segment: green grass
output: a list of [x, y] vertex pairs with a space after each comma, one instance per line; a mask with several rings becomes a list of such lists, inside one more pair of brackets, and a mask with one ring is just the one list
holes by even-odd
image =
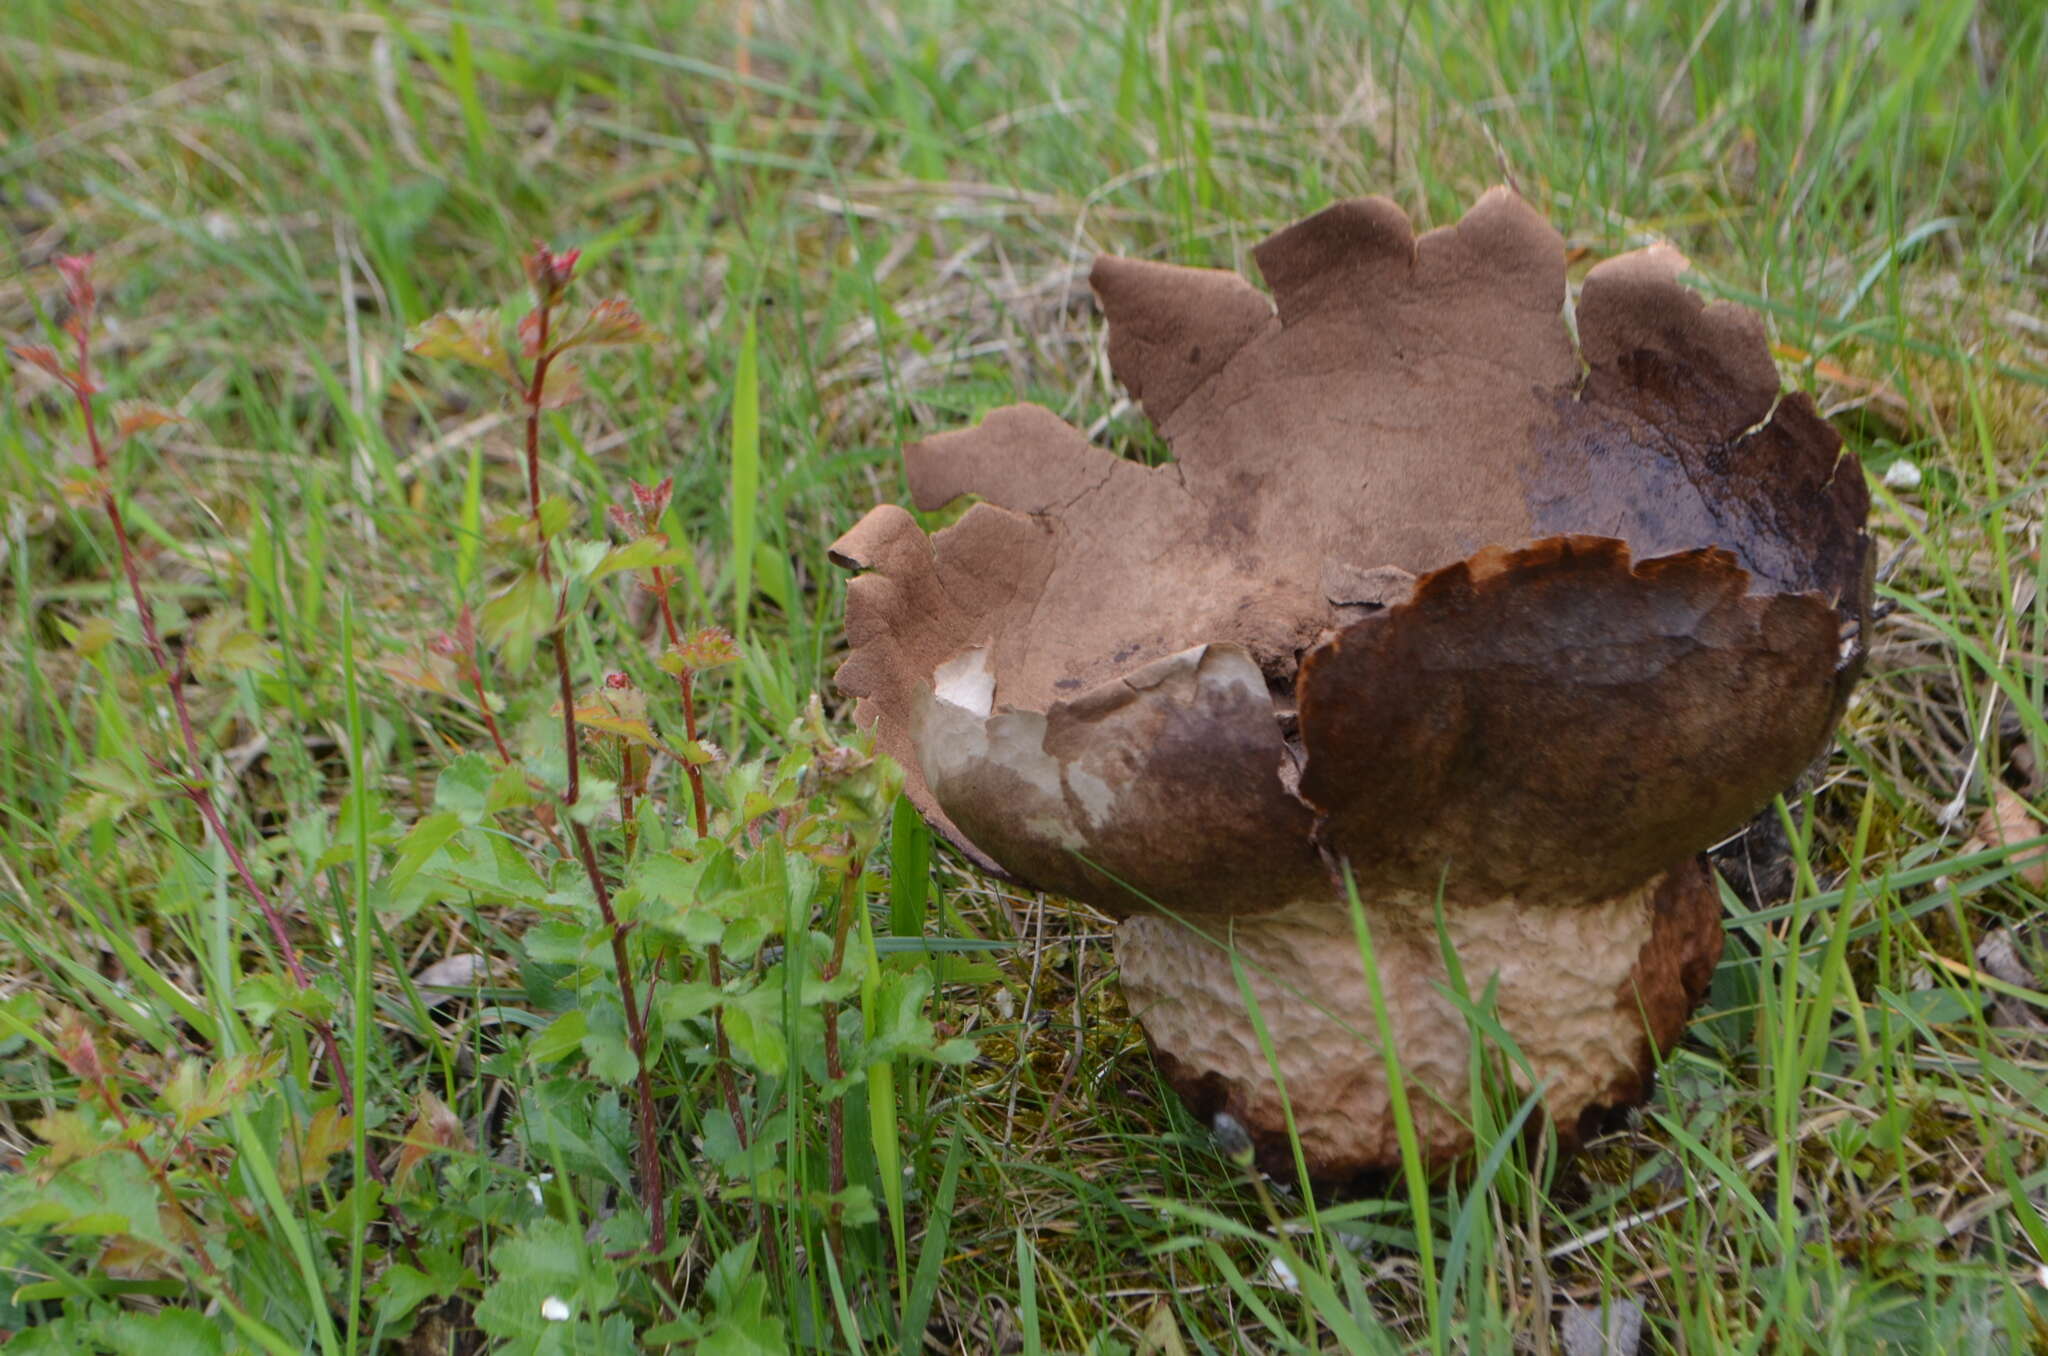
[[[264, 664], [204, 671], [194, 693], [219, 795], [322, 975], [366, 1112], [308, 1172], [299, 1159], [334, 1096], [263, 928], [185, 803], [150, 791], [141, 751], [168, 748], [105, 523], [59, 492], [81, 433], [74, 413], [16, 374], [0, 379], [0, 1164], [59, 1138], [65, 1114], [101, 1115], [57, 1050], [67, 1010], [98, 1029], [152, 1153], [169, 1153], [177, 1065], [269, 1061], [191, 1134], [174, 1183], [206, 1232], [187, 1247], [133, 1154], [116, 1147], [0, 1200], [0, 1327], [28, 1349], [471, 1351], [479, 1312], [526, 1322], [505, 1350], [685, 1349], [700, 1324], [816, 1350], [1204, 1351], [1542, 1349], [1564, 1304], [1642, 1306], [1648, 1351], [2033, 1350], [2048, 1342], [2048, 967], [2015, 851], [1969, 840], [1997, 782], [2039, 800], [2048, 756], [2041, 499], [2048, 456], [2048, 12], [2030, 0], [1786, 4], [1416, 0], [1404, 5], [865, 6], [606, 0], [475, 6], [12, 0], [0, 7], [0, 337], [40, 341], [56, 299], [53, 254], [97, 251], [110, 318], [100, 357], [111, 395], [171, 403], [189, 420], [123, 452], [120, 472], [153, 594], [182, 637], [217, 619], [268, 647]], [[1083, 273], [1095, 250], [1238, 268], [1265, 232], [1339, 196], [1381, 191], [1433, 226], [1509, 178], [1592, 260], [1657, 237], [1686, 249], [1699, 286], [1764, 312], [1788, 381], [1815, 392], [1874, 477], [1909, 459], [1919, 487], [1874, 490], [1886, 620], [1830, 761], [1785, 813], [1791, 870], [1760, 896], [1728, 891], [1730, 947], [1710, 1000], [1638, 1121], [1561, 1166], [1504, 1137], [1521, 1099], [1482, 1109], [1484, 1170], [1464, 1188], [1320, 1206], [1244, 1176], [1161, 1088], [1117, 996], [1104, 919], [980, 880], [939, 855], [926, 888], [872, 877], [846, 1038], [879, 1050], [893, 1002], [935, 977], [930, 1016], [979, 1044], [973, 1064], [881, 1055], [845, 1117], [848, 1182], [871, 1193], [831, 1242], [823, 1193], [830, 1084], [808, 1050], [739, 1049], [755, 1144], [732, 1144], [698, 1018], [676, 1016], [656, 1057], [677, 1245], [659, 1264], [634, 1254], [632, 1088], [602, 1078], [602, 961], [534, 961], [539, 903], [382, 908], [409, 827], [466, 795], [458, 756], [489, 748], [473, 708], [395, 682], [428, 637], [510, 578], [484, 525], [525, 502], [517, 417], [461, 372], [404, 356], [406, 329], [439, 310], [513, 296], [531, 242], [583, 246], [589, 293], [626, 293], [664, 339], [586, 366], [589, 400], [548, 416], [545, 485], [591, 538], [628, 481], [676, 476], [677, 610], [744, 633], [744, 658], [704, 680], [705, 737], [768, 778], [815, 691], [844, 731], [832, 687], [843, 595], [824, 547], [871, 503], [904, 500], [899, 444], [1025, 397], [1140, 455], [1152, 444], [1106, 379]], [[630, 591], [597, 589], [569, 644], [579, 683], [621, 668], [660, 688]], [[427, 1091], [461, 1122], [403, 1191], [407, 1246], [361, 1184], [413, 1128]], [[830, 861], [748, 861], [787, 942], [831, 925]], [[507, 733], [544, 748], [552, 689], [500, 673]], [[822, 1030], [792, 963], [747, 1021]], [[470, 994], [438, 1002], [410, 977], [471, 952], [487, 958]], [[1979, 970], [1978, 945], [2006, 928], [2024, 969]], [[899, 865], [930, 849], [914, 825], [877, 821]], [[564, 1011], [591, 1028], [549, 1061]], [[574, 1322], [538, 1320], [546, 1296], [575, 1306]]]

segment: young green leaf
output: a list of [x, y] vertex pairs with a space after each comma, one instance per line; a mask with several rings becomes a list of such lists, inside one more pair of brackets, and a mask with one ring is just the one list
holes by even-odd
[[519, 380], [501, 338], [502, 316], [496, 309], [458, 309], [440, 312], [414, 327], [408, 335], [407, 350], [425, 358], [444, 358], [494, 374], [514, 384]]

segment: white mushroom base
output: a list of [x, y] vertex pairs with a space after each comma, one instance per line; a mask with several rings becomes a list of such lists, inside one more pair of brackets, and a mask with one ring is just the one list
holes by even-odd
[[[1226, 1111], [1248, 1129], [1268, 1170], [1292, 1173], [1281, 1086], [1312, 1177], [1337, 1182], [1398, 1168], [1400, 1156], [1371, 995], [1349, 912], [1342, 903], [1317, 897], [1252, 919], [1185, 921], [1143, 914], [1122, 922], [1115, 945], [1126, 992], [1168, 1079], [1202, 1118]], [[1578, 1141], [1582, 1115], [1637, 1102], [1647, 1091], [1657, 1051], [1673, 1045], [1711, 976], [1721, 943], [1718, 901], [1705, 866], [1695, 860], [1619, 897], [1579, 906], [1527, 906], [1512, 900], [1444, 906], [1443, 925], [1475, 1002], [1492, 986], [1494, 1011], [1544, 1089], [1544, 1109], [1567, 1143]], [[1433, 896], [1376, 897], [1366, 905], [1383, 991], [1421, 1146], [1435, 1168], [1470, 1151], [1472, 1036], [1466, 1018], [1450, 998]], [[1233, 942], [1272, 1045], [1270, 1061], [1247, 1010], [1226, 946]], [[1511, 1073], [1523, 1093], [1531, 1086], [1525, 1070]]]

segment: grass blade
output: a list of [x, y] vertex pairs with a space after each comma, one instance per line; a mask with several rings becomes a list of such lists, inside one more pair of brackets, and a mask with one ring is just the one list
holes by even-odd
[[749, 315], [735, 369], [731, 413], [730, 516], [731, 526], [730, 559], [733, 578], [733, 613], [735, 634], [743, 639], [747, 637], [752, 593], [752, 570], [756, 541], [756, 512], [759, 489], [760, 421], [757, 361], [757, 328], [755, 318]]
[[369, 895], [370, 850], [369, 835], [370, 789], [367, 777], [366, 731], [356, 658], [356, 619], [352, 596], [345, 594], [342, 602], [341, 649], [351, 794], [354, 800], [350, 891], [352, 984], [351, 989], [351, 1076], [357, 1113], [351, 1120], [352, 1189], [349, 1194], [348, 1349], [359, 1349], [367, 1251], [368, 1213], [374, 1188], [369, 1161], [367, 1108], [371, 1094], [368, 1054], [376, 1026], [371, 984], [372, 922]]

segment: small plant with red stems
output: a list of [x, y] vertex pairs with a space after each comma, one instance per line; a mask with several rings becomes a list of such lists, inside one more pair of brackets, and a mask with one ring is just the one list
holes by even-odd
[[[247, 975], [232, 997], [263, 1043], [214, 1058], [150, 1059], [115, 1049], [109, 1014], [50, 1012], [42, 1048], [76, 1087], [66, 1107], [31, 1124], [40, 1139], [11, 1186], [0, 1178], [0, 1226], [82, 1224], [113, 1232], [82, 1264], [182, 1276], [198, 1295], [189, 1311], [165, 1288], [163, 1313], [248, 1310], [233, 1281], [233, 1253], [277, 1205], [241, 1172], [255, 1115], [284, 1125], [271, 1192], [339, 1192], [311, 1246], [359, 1270], [313, 1328], [401, 1332], [435, 1306], [466, 1313], [491, 1337], [609, 1350], [743, 1330], [771, 1349], [785, 1334], [754, 1299], [765, 1266], [750, 1236], [719, 1258], [720, 1282], [689, 1295], [680, 1253], [707, 1210], [739, 1211], [714, 1227], [748, 1235], [772, 1208], [791, 1210], [818, 1247], [887, 1218], [901, 1274], [906, 1209], [896, 1144], [898, 1064], [969, 1057], [966, 1042], [942, 1039], [923, 1010], [935, 974], [928, 957], [880, 953], [868, 912], [871, 861], [894, 822], [900, 771], [829, 727], [818, 700], [760, 754], [736, 761], [704, 736], [704, 677], [743, 658], [730, 633], [679, 617], [679, 568], [689, 560], [669, 536], [674, 478], [635, 484], [604, 515], [620, 541], [577, 537], [578, 507], [542, 492], [549, 414], [579, 399], [587, 351], [650, 343], [656, 337], [624, 300], [573, 307], [579, 253], [536, 248], [524, 261], [533, 301], [515, 321], [493, 311], [445, 311], [415, 329], [410, 350], [484, 373], [522, 414], [524, 501], [486, 528], [488, 592], [385, 673], [473, 711], [488, 751], [458, 753], [442, 766], [429, 813], [357, 826], [367, 862], [330, 849], [311, 870], [337, 873], [333, 895], [368, 900], [374, 932], [439, 906], [490, 916], [517, 940], [535, 1033], [494, 1064], [527, 1108], [491, 1145], [430, 1086], [396, 1094], [367, 1079], [371, 1047], [385, 1039], [373, 1005], [338, 985], [322, 939], [296, 916], [302, 891], [258, 828], [239, 828], [193, 701], [205, 677], [266, 664], [267, 647], [226, 612], [185, 629], [160, 625], [144, 559], [131, 539], [114, 453], [125, 440], [178, 418], [144, 403], [102, 409], [92, 350], [98, 295], [89, 258], [62, 259], [65, 346], [24, 344], [13, 353], [74, 405], [89, 456], [59, 480], [63, 496], [104, 514], [169, 734], [90, 767], [61, 815], [60, 834], [99, 831], [164, 795], [188, 803], [262, 921], [282, 971]], [[618, 647], [596, 624], [603, 591], [642, 591], [659, 636], [600, 667], [588, 658]], [[484, 1154], [567, 1167], [570, 1180], [492, 1194]], [[569, 1126], [586, 1141], [631, 1140], [629, 1175], [599, 1152], [572, 1158], [532, 1125]], [[84, 1341], [122, 1315], [100, 1304], [62, 1317]], [[464, 1200], [493, 1214], [494, 1253], [475, 1252], [477, 1219]], [[312, 1058], [291, 1062], [278, 1037], [303, 1028]], [[137, 1206], [118, 1227], [102, 1201], [124, 1191]], [[869, 1114], [850, 1126], [845, 1101], [858, 1091]], [[668, 1186], [685, 1163], [692, 1191]]]

